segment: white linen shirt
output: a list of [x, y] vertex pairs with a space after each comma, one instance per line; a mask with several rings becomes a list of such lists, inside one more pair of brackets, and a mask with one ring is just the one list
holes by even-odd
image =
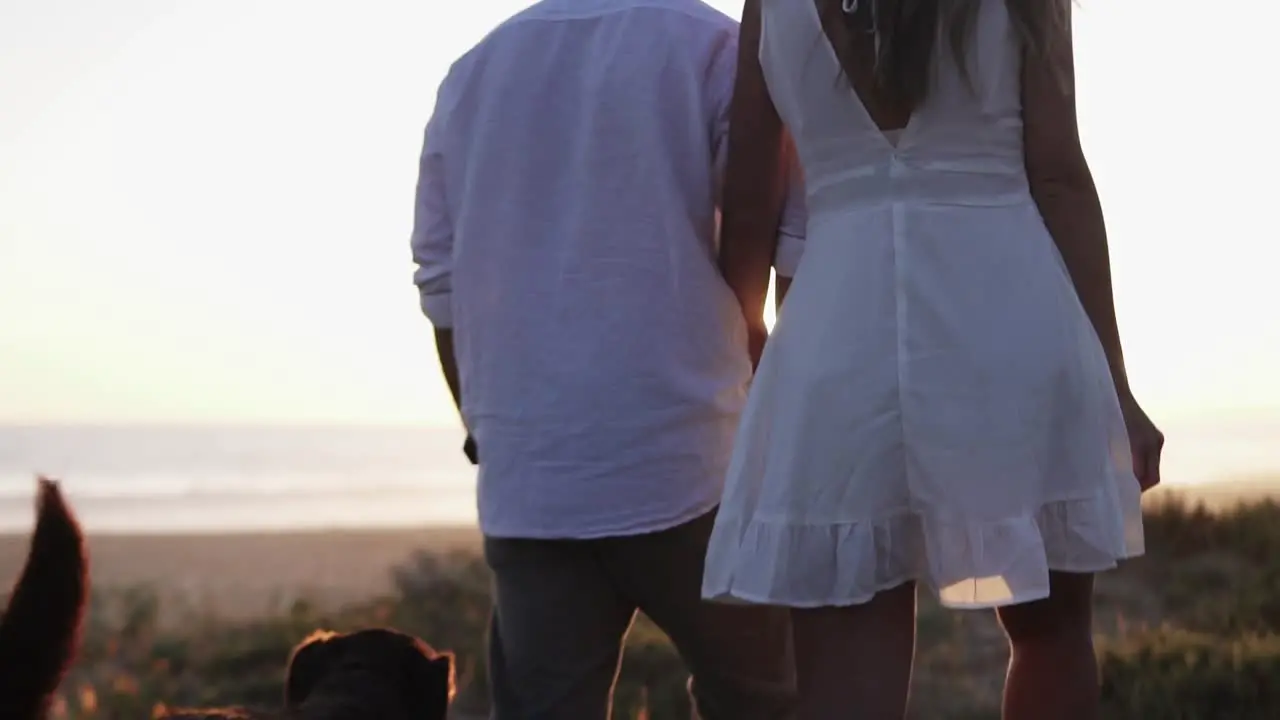
[[[494, 537], [587, 538], [640, 534], [671, 528], [716, 507], [751, 373], [742, 311], [717, 269], [718, 195], [737, 54], [737, 22], [697, 0], [544, 0], [506, 21], [454, 64], [440, 88], [421, 157], [412, 247], [423, 312], [437, 328], [453, 328], [462, 394], [462, 415], [480, 450], [478, 501], [481, 530]], [[803, 192], [794, 183], [774, 265], [781, 275], [793, 275], [804, 236]]]

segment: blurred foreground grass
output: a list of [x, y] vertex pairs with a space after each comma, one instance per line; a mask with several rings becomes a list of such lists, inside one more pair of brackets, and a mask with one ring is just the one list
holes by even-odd
[[[1280, 505], [1272, 501], [1254, 502], [1215, 512], [1171, 498], [1156, 502], [1147, 512], [1148, 554], [1099, 579], [1097, 619], [1106, 717], [1151, 720], [1195, 720], [1280, 718]], [[459, 709], [484, 714], [485, 678], [481, 652], [489, 607], [487, 571], [478, 558], [469, 554], [441, 555], [421, 552], [394, 570], [395, 593], [330, 612], [299, 601], [277, 616], [254, 621], [227, 621], [208, 611], [185, 611], [182, 622], [161, 624], [159, 595], [145, 587], [95, 595], [83, 655], [65, 684], [56, 717], [131, 720], [150, 717], [157, 704], [276, 706], [279, 698], [285, 658], [294, 643], [318, 626], [342, 631], [372, 625], [390, 625], [421, 636], [437, 648], [453, 650], [459, 658]], [[919, 651], [912, 717], [934, 720], [996, 718], [1007, 647], [990, 613], [941, 611], [925, 597], [921, 603]], [[690, 717], [683, 666], [662, 635], [642, 620], [631, 634], [615, 700], [619, 719], [684, 720]]]

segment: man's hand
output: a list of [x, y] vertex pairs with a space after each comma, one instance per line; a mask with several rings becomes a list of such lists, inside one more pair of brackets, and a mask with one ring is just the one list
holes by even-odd
[[469, 434], [468, 434], [464, 443], [463, 450], [464, 453], [473, 466], [478, 466], [478, 453], [476, 444], [473, 437]]

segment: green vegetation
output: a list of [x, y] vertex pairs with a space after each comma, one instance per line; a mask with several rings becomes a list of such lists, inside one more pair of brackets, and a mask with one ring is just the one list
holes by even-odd
[[[1108, 717], [1150, 720], [1280, 718], [1280, 577], [1280, 505], [1267, 500], [1213, 513], [1175, 500], [1162, 500], [1148, 510], [1148, 555], [1099, 580], [1098, 617], [1103, 689]], [[370, 625], [391, 625], [422, 636], [438, 648], [454, 650], [459, 659], [460, 709], [483, 712], [484, 676], [481, 652], [488, 609], [488, 578], [484, 567], [475, 556], [418, 554], [395, 571], [395, 595], [331, 613], [300, 602], [278, 617], [254, 622], [228, 623], [206, 613], [195, 613], [171, 630], [161, 624], [157, 597], [143, 588], [95, 597], [83, 657], [65, 685], [59, 715], [68, 718], [146, 718], [160, 702], [176, 705], [242, 704], [271, 707], [278, 702], [285, 658], [293, 644], [318, 625], [342, 631]], [[990, 613], [945, 612], [926, 602], [921, 606], [919, 667], [913, 703], [915, 717], [933, 719], [995, 718], [1006, 649]], [[683, 667], [661, 634], [642, 621], [631, 636], [615, 702], [619, 718], [680, 719], [690, 718]]]

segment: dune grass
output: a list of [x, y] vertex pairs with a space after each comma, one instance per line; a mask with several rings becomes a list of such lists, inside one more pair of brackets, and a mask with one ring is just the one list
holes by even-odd
[[[1280, 717], [1280, 554], [1280, 504], [1261, 500], [1214, 511], [1167, 496], [1152, 504], [1147, 513], [1148, 554], [1099, 579], [1097, 618], [1103, 692], [1109, 718], [1240, 720]], [[331, 611], [301, 600], [274, 616], [253, 620], [225, 620], [209, 609], [161, 607], [158, 593], [144, 587], [98, 593], [94, 599], [82, 656], [65, 684], [55, 715], [62, 718], [129, 719], [149, 717], [161, 704], [277, 706], [285, 659], [292, 645], [317, 626], [340, 630], [387, 624], [420, 635], [436, 647], [457, 653], [461, 691], [457, 708], [484, 716], [485, 680], [481, 653], [489, 604], [487, 570], [474, 554], [457, 551], [445, 554], [417, 553], [395, 569], [392, 593]], [[921, 602], [918, 667], [913, 698], [913, 717], [935, 720], [995, 718], [1007, 649], [991, 614], [947, 612], [926, 599]], [[615, 701], [617, 719], [684, 720], [690, 717], [685, 670], [661, 633], [642, 620], [631, 635]], [[161, 611], [185, 613], [181, 622], [160, 622]]]

